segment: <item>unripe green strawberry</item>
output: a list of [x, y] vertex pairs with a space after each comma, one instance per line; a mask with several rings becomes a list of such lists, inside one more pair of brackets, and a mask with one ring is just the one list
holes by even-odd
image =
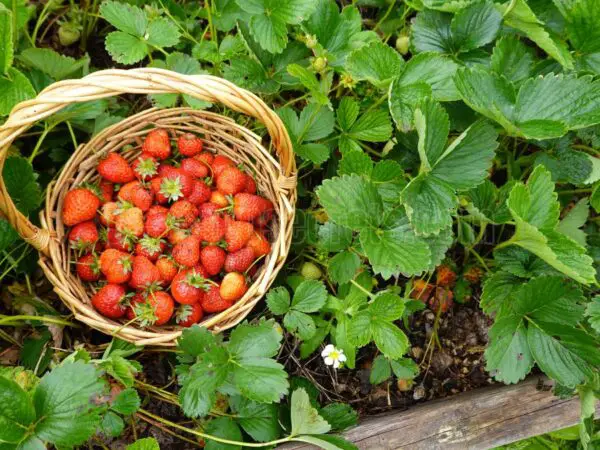
[[311, 262], [307, 261], [303, 265], [301, 269], [301, 274], [305, 279], [312, 280], [319, 280], [322, 276], [322, 272], [317, 265]]
[[410, 40], [408, 36], [399, 36], [396, 41], [396, 47], [397, 51], [403, 55], [405, 55], [408, 53], [409, 49]]

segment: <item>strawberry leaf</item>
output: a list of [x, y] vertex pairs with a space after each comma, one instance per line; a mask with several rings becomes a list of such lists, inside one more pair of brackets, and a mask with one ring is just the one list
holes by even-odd
[[13, 62], [14, 52], [12, 21], [12, 11], [0, 4], [0, 75], [6, 75]]
[[114, 60], [119, 63], [126, 64], [134, 64], [145, 58], [148, 52], [148, 48], [145, 42], [138, 37], [121, 31], [116, 31], [108, 34], [105, 43], [106, 49]]
[[13, 201], [19, 210], [24, 214], [29, 214], [40, 206], [42, 200], [42, 196], [40, 188], [36, 180], [37, 175], [34, 172], [31, 163], [25, 158], [18, 156], [11, 156], [6, 159], [3, 169], [3, 178], [7, 189]]
[[83, 68], [89, 65], [90, 60], [88, 56], [77, 60], [71, 57], [62, 55], [49, 48], [31, 48], [22, 52], [19, 57], [19, 60], [28, 66], [38, 69], [47, 74], [55, 80], [59, 80], [80, 75]]
[[299, 388], [292, 393], [290, 406], [291, 412], [291, 435], [312, 434], [323, 434], [329, 432], [331, 427], [318, 413], [318, 412], [311, 404], [309, 396], [304, 388]]
[[6, 76], [0, 75], [0, 91], [2, 94], [0, 97], [0, 116], [8, 115], [15, 105], [21, 102], [35, 97], [36, 93], [28, 78], [15, 68], [9, 68]]
[[17, 241], [19, 237], [18, 233], [14, 229], [4, 218], [0, 218], [0, 251], [3, 251], [10, 247], [13, 243]]
[[230, 400], [230, 405], [233, 411], [236, 413], [238, 422], [242, 429], [258, 442], [266, 442], [277, 439], [281, 432], [281, 426], [279, 425], [278, 414], [279, 410], [276, 405], [263, 404], [251, 401], [240, 396], [233, 396]]
[[3, 425], [0, 428], [0, 439], [3, 443], [12, 444], [17, 444], [26, 437], [28, 429], [34, 422], [36, 418], [36, 412], [30, 397], [28, 393], [21, 388], [16, 382], [4, 377], [0, 377], [0, 423]]
[[344, 284], [353, 279], [360, 265], [360, 258], [354, 253], [347, 251], [342, 251], [329, 260], [328, 271], [329, 276], [332, 281], [337, 284]]
[[159, 17], [150, 22], [146, 31], [147, 39], [146, 39], [149, 45], [161, 48], [166, 48], [174, 46], [178, 44], [180, 36], [180, 33], [176, 25], [168, 19], [163, 17]]
[[144, 11], [138, 7], [124, 3], [109, 0], [103, 2], [100, 6], [100, 13], [104, 19], [108, 21], [112, 25], [119, 30], [135, 36], [142, 37], [145, 35], [148, 23], [147, 17]]
[[351, 53], [346, 62], [346, 68], [355, 80], [366, 80], [380, 89], [384, 89], [388, 87], [390, 83], [398, 74], [404, 62], [400, 55], [391, 47], [379, 41], [376, 41]]

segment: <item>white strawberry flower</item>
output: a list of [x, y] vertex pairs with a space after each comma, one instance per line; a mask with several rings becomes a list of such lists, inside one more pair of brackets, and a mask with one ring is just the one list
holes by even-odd
[[334, 370], [340, 367], [341, 363], [345, 362], [347, 358], [342, 349], [336, 349], [333, 344], [328, 344], [320, 355], [324, 358], [324, 363], [329, 366], [333, 366]]

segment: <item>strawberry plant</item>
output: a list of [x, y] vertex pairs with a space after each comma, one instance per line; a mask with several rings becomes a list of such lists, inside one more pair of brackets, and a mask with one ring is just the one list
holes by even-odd
[[[72, 263], [67, 269], [92, 291], [95, 311], [123, 325], [186, 327], [176, 349], [137, 348], [81, 327], [37, 268], [37, 254], [0, 213], [0, 392], [9, 408], [0, 409], [0, 448], [129, 445], [133, 450], [200, 444], [210, 449], [270, 446], [296, 440], [331, 449], [353, 447], [336, 435], [372, 412], [440, 397], [494, 383], [518, 383], [530, 374], [550, 377], [556, 395], [581, 397], [581, 418], [576, 437], [587, 450], [598, 444], [593, 404], [600, 395], [600, 297], [598, 277], [600, 260], [600, 4], [594, 0], [405, 0], [272, 0], [153, 1], [36, 2], [0, 0], [0, 124], [19, 102], [31, 99], [53, 83], [108, 68], [152, 67], [186, 75], [207, 74], [223, 78], [260, 96], [280, 116], [293, 144], [298, 172], [298, 197], [291, 246], [283, 270], [244, 323], [216, 336], [194, 324], [230, 308], [252, 289], [256, 271], [272, 263], [273, 229], [279, 218], [250, 161], [240, 165], [193, 132], [176, 135], [157, 127], [140, 140], [141, 155], [129, 159], [130, 145], [112, 152], [96, 166], [99, 183], [80, 183], [66, 195], [59, 211]], [[62, 108], [27, 131], [9, 148], [2, 166], [3, 184], [19, 211], [35, 223], [49, 188], [75, 149], [108, 126], [149, 107], [209, 109], [251, 129], [270, 148], [265, 127], [256, 120], [187, 95], [154, 93], [97, 100]]]

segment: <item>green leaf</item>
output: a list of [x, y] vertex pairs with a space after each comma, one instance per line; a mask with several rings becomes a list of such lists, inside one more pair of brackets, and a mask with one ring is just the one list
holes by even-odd
[[259, 442], [266, 442], [277, 439], [280, 434], [281, 428], [279, 424], [278, 415], [279, 410], [276, 405], [262, 404], [245, 399], [239, 396], [235, 396], [230, 399], [230, 404], [237, 417], [237, 421], [244, 431], [250, 435], [255, 440]]
[[361, 229], [377, 223], [383, 213], [383, 204], [375, 186], [369, 181], [357, 175], [345, 175], [324, 181], [316, 191], [319, 200], [327, 212], [330, 219], [340, 225], [353, 229]]
[[138, 37], [120, 31], [116, 31], [108, 34], [105, 41], [106, 50], [116, 62], [129, 65], [134, 64], [144, 59], [148, 53], [148, 48], [146, 43]]
[[14, 52], [12, 23], [13, 19], [12, 15], [12, 11], [0, 4], [0, 75], [6, 75], [13, 62]]
[[12, 244], [18, 240], [19, 236], [15, 229], [3, 218], [0, 218], [0, 251], [3, 251], [9, 248]]
[[586, 317], [587, 317], [592, 328], [598, 332], [600, 332], [600, 296], [595, 296], [587, 305], [585, 313]]
[[216, 341], [215, 337], [209, 330], [203, 327], [196, 325], [191, 326], [191, 327], [184, 329], [181, 336], [178, 341], [178, 348], [188, 355], [194, 356], [198, 356], [209, 349], [211, 346], [215, 345]]
[[338, 170], [338, 174], [343, 175], [357, 174], [367, 176], [365, 177], [370, 177], [373, 167], [373, 162], [369, 156], [361, 151], [351, 151], [343, 156], [343, 157], [339, 164]]
[[102, 417], [102, 421], [100, 425], [100, 432], [108, 437], [117, 437], [123, 432], [125, 425], [122, 418], [118, 415], [111, 411], [109, 411]]
[[583, 198], [577, 202], [577, 203], [560, 222], [557, 227], [556, 230], [564, 234], [583, 247], [586, 247], [586, 234], [583, 230], [579, 229], [584, 226], [589, 215], [589, 203], [588, 198]]
[[373, 339], [379, 350], [388, 357], [393, 359], [400, 358], [407, 350], [409, 346], [409, 342], [407, 336], [395, 325], [386, 321], [377, 319], [372, 321], [371, 326], [373, 335]]
[[510, 273], [503, 270], [499, 270], [490, 276], [485, 280], [480, 304], [483, 311], [489, 315], [505, 309], [508, 299], [519, 286], [522, 280]]
[[[215, 419], [210, 420], [205, 427], [205, 432], [208, 434], [231, 441], [243, 441], [243, 437], [241, 431], [235, 421], [227, 417], [220, 417]], [[221, 443], [207, 438], [205, 448], [207, 450], [232, 450], [241, 449], [241, 446], [237, 445]]]
[[272, 357], [276, 355], [278, 351], [282, 337], [275, 327], [272, 320], [252, 325], [244, 323], [238, 326], [231, 332], [229, 340], [229, 352], [237, 358]]
[[139, 439], [132, 444], [127, 446], [126, 450], [160, 450], [160, 447], [156, 439], [152, 438], [142, 438], [144, 439]]
[[[38, 419], [35, 429], [36, 436], [40, 439], [62, 446], [73, 446], [81, 444], [87, 440], [95, 431], [100, 422], [100, 410], [93, 401], [95, 397], [101, 396], [106, 388], [100, 377], [100, 372], [92, 365], [78, 361], [71, 363], [64, 364], [47, 373], [41, 380], [34, 394], [33, 400]], [[66, 384], [65, 380], [70, 380]]]
[[491, 1], [478, 1], [459, 10], [452, 19], [451, 27], [452, 38], [456, 47], [461, 51], [469, 51], [485, 45], [493, 41], [501, 28], [502, 16]]
[[136, 412], [139, 408], [141, 402], [136, 390], [132, 388], [128, 388], [120, 392], [114, 400], [111, 405], [111, 409], [123, 415], [131, 415]]
[[4, 377], [0, 377], [0, 441], [15, 444], [19, 442], [26, 436], [29, 426], [36, 420], [36, 413], [30, 397], [16, 382]]
[[506, 3], [498, 6], [504, 17], [505, 24], [522, 32], [553, 58], [561, 64], [566, 69], [573, 69], [573, 60], [565, 43], [557, 38], [550, 35], [528, 5], [525, 0], [517, 0], [510, 3]]
[[344, 96], [340, 102], [337, 110], [336, 111], [336, 118], [339, 125], [342, 130], [348, 131], [356, 121], [359, 115], [360, 107], [357, 101], [353, 98], [349, 96]]
[[358, 424], [358, 415], [354, 409], [349, 405], [345, 403], [330, 403], [319, 410], [319, 414], [330, 424], [333, 430], [342, 431]]
[[388, 113], [383, 110], [376, 110], [364, 114], [356, 121], [348, 131], [348, 136], [357, 140], [375, 142], [385, 142], [390, 139], [392, 132], [392, 125]]
[[400, 55], [391, 47], [380, 41], [376, 41], [351, 53], [346, 62], [346, 68], [355, 80], [366, 80], [381, 89], [387, 88], [392, 80], [397, 76], [404, 62]]
[[337, 284], [344, 284], [353, 279], [356, 272], [360, 266], [360, 259], [356, 253], [346, 251], [342, 251], [329, 260], [328, 271], [331, 281]]
[[418, 13], [412, 25], [411, 30], [412, 34], [411, 39], [411, 43], [417, 53], [429, 51], [444, 53], [451, 53], [454, 49], [454, 45], [451, 28], [452, 15], [430, 10], [425, 10]]
[[285, 314], [283, 323], [286, 329], [290, 332], [297, 335], [303, 341], [311, 339], [316, 334], [316, 326], [312, 317], [302, 312], [296, 310], [292, 310]]
[[486, 363], [486, 370], [493, 374], [494, 378], [505, 383], [515, 383], [523, 379], [530, 371], [533, 366], [534, 361], [528, 345], [526, 328], [522, 318], [519, 316], [509, 316], [501, 319], [497, 319], [489, 331], [489, 343], [485, 353]]
[[147, 29], [147, 41], [149, 45], [160, 48], [166, 48], [174, 46], [178, 44], [180, 37], [180, 33], [177, 26], [167, 18], [159, 17], [150, 22]]
[[370, 374], [369, 382], [374, 385], [379, 384], [387, 380], [391, 377], [392, 373], [390, 364], [387, 358], [382, 355], [378, 355], [373, 362]]
[[104, 19], [116, 28], [127, 33], [141, 37], [144, 36], [148, 22], [146, 15], [143, 10], [135, 6], [115, 1], [108, 0], [103, 2], [100, 6], [100, 13]]
[[287, 68], [287, 72], [292, 76], [298, 79], [303, 86], [308, 90], [316, 102], [322, 105], [330, 105], [330, 101], [327, 94], [327, 91], [323, 89], [323, 85], [317, 78], [316, 74], [298, 64], [290, 64]]
[[267, 293], [266, 300], [267, 305], [269, 309], [273, 314], [278, 315], [282, 315], [289, 311], [290, 307], [290, 298], [288, 290], [285, 288], [280, 286], [280, 287], [273, 288]]
[[597, 25], [600, 20], [600, 8], [597, 2], [590, 0], [579, 0], [581, 1], [564, 2], [566, 7], [562, 12], [565, 17], [567, 35], [573, 46], [579, 53], [595, 53], [600, 51], [600, 43], [599, 45], [600, 34]]
[[447, 114], [440, 104], [431, 100], [427, 100], [420, 107], [415, 110], [414, 118], [415, 126], [418, 136], [418, 149], [421, 166], [420, 172], [428, 172], [436, 163], [441, 157], [448, 138], [449, 128], [449, 119]]
[[402, 316], [405, 308], [404, 301], [397, 295], [389, 292], [385, 292], [378, 295], [369, 306], [369, 312], [374, 319], [376, 318], [391, 322], [400, 319]]
[[399, 379], [414, 379], [419, 373], [419, 368], [417, 364], [411, 359], [405, 358], [395, 360], [391, 360], [390, 363], [393, 372], [395, 376]]
[[534, 51], [515, 36], [504, 36], [498, 40], [493, 50], [491, 58], [491, 69], [499, 75], [502, 75], [510, 81], [516, 84], [520, 83], [532, 75], [535, 62]]
[[80, 72], [82, 68], [88, 65], [90, 61], [88, 57], [77, 60], [71, 57], [62, 55], [49, 48], [29, 48], [20, 53], [19, 60], [28, 66], [35, 68], [47, 74], [55, 80], [61, 80], [69, 77], [76, 73]]
[[0, 116], [8, 115], [14, 106], [21, 102], [35, 97], [36, 93], [28, 78], [16, 69], [14, 68], [9, 68], [6, 76], [0, 76], [0, 91], [2, 94], [0, 97]]
[[279, 402], [283, 395], [287, 393], [289, 386], [287, 379], [287, 374], [282, 365], [270, 359], [253, 357], [238, 360], [239, 365], [232, 368], [232, 374], [234, 382], [240, 393], [251, 400], [263, 403], [274, 403]]
[[296, 441], [305, 442], [326, 450], [358, 450], [358, 447], [339, 436], [333, 435], [328, 435], [323, 434], [319, 435], [304, 435], [296, 437], [292, 440]]
[[304, 280], [296, 289], [292, 301], [292, 309], [306, 313], [316, 312], [324, 306], [327, 298], [327, 291], [322, 281], [316, 280]]
[[11, 156], [6, 159], [3, 170], [3, 176], [6, 187], [13, 201], [19, 210], [24, 214], [28, 214], [39, 207], [42, 201], [42, 196], [40, 188], [36, 180], [32, 165], [25, 158], [18, 156]]
[[312, 143], [307, 143], [296, 147], [295, 150], [297, 155], [306, 160], [310, 161], [315, 164], [319, 165], [323, 163], [329, 159], [330, 155], [330, 151], [328, 147], [324, 144]]
[[291, 434], [296, 435], [312, 433], [315, 434], [323, 434], [329, 432], [331, 427], [319, 414], [317, 410], [311, 405], [309, 397], [305, 389], [299, 388], [292, 393], [290, 406], [291, 414]]
[[329, 221], [319, 227], [318, 236], [318, 246], [328, 252], [338, 252], [347, 248], [352, 244], [352, 231], [349, 229], [341, 226], [331, 221]]

